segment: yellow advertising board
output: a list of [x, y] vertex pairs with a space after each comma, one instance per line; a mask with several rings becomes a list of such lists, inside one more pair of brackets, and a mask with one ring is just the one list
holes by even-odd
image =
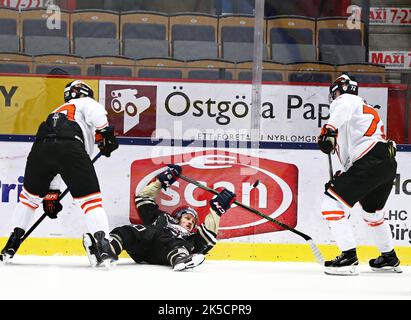
[[[0, 134], [6, 135], [10, 134], [35, 135], [39, 124], [46, 119], [49, 113], [64, 103], [64, 91], [65, 85], [75, 79], [64, 78], [42, 77], [18, 76], [0, 76]], [[93, 88], [97, 100], [98, 96], [98, 80], [84, 80]]]

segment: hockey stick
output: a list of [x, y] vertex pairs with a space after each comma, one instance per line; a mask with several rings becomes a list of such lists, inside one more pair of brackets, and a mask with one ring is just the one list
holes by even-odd
[[[293, 228], [262, 213], [255, 209], [241, 203], [237, 201], [234, 201], [234, 204], [251, 212], [285, 229], [302, 237], [309, 244], [316, 259], [319, 264], [324, 265], [324, 259], [320, 251], [313, 241], [311, 237]], [[181, 174], [180, 173], [180, 178], [190, 183], [191, 183], [200, 188], [216, 195], [220, 193], [207, 186], [202, 184], [195, 180]]]
[[332, 160], [330, 152], [328, 155], [329, 168], [329, 172], [330, 180], [333, 180], [334, 179], [334, 175], [333, 171]]
[[[32, 226], [24, 235], [21, 240], [21, 241], [20, 245], [37, 227], [47, 216], [46, 212], [45, 214], [44, 212], [43, 214]], [[61, 194], [59, 198], [60, 201], [62, 199], [68, 194], [69, 190], [67, 187]], [[101, 156], [102, 155], [100, 151], [92, 160], [93, 165]]]

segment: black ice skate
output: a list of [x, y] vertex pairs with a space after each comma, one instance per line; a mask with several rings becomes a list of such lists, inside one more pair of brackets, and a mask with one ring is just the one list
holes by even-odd
[[372, 270], [376, 272], [391, 272], [402, 273], [402, 271], [400, 267], [399, 268], [400, 262], [400, 261], [396, 255], [394, 248], [391, 252], [382, 253], [378, 258], [369, 260], [369, 264]]
[[12, 259], [20, 246], [22, 237], [24, 236], [25, 232], [23, 229], [19, 228], [15, 228], [13, 232], [11, 234], [5, 246], [1, 252], [0, 259], [2, 262], [6, 263], [11, 259]]
[[83, 245], [85, 249], [90, 263], [92, 267], [103, 265], [107, 268], [113, 266], [118, 259], [118, 257], [112, 249], [108, 239], [105, 238], [105, 234], [103, 231], [99, 231], [94, 234], [94, 238], [90, 233], [83, 234]]
[[345, 275], [347, 276], [358, 275], [357, 267], [359, 263], [356, 253], [356, 249], [349, 249], [351, 250], [344, 251], [338, 256], [332, 260], [328, 261], [325, 261], [324, 265], [325, 267], [325, 274], [332, 275]]

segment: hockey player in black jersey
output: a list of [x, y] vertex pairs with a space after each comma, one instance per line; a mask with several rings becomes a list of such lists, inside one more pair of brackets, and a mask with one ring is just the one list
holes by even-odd
[[[138, 263], [144, 262], [152, 264], [169, 265], [176, 271], [180, 271], [200, 265], [205, 259], [204, 255], [216, 244], [216, 238], [219, 226], [220, 217], [229, 209], [236, 198], [235, 194], [226, 189], [224, 189], [210, 201], [210, 211], [202, 224], [197, 227], [197, 232], [193, 232], [198, 222], [197, 212], [192, 208], [186, 206], [178, 208], [171, 214], [161, 211], [155, 200], [162, 188], [166, 189], [177, 180], [182, 170], [179, 165], [169, 165], [169, 168], [157, 176], [156, 180], [137, 193], [135, 199], [136, 207], [144, 224], [120, 226], [109, 232], [112, 239], [111, 246], [118, 256], [124, 249], [134, 261]], [[84, 234], [83, 243], [88, 255], [91, 264], [100, 264], [98, 257], [94, 254], [95, 246], [93, 237], [89, 234]]]

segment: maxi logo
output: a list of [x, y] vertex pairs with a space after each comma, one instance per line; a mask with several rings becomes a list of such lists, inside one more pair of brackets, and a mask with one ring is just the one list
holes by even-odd
[[[130, 217], [130, 223], [142, 223], [134, 203], [135, 192], [141, 190], [161, 172], [167, 167], [163, 163], [176, 163], [182, 166], [183, 174], [200, 182], [212, 188], [219, 190], [224, 187], [236, 193], [237, 201], [250, 206], [271, 217], [277, 219], [291, 227], [295, 227], [297, 223], [297, 206], [298, 170], [295, 165], [262, 158], [257, 158], [241, 154], [231, 153], [215, 150], [208, 150], [201, 154], [183, 154], [164, 157], [138, 160], [134, 161], [131, 166]], [[189, 205], [198, 211], [201, 223], [210, 210], [209, 200], [214, 196], [212, 194], [184, 181], [180, 178], [166, 191], [162, 191], [156, 200], [161, 210], [169, 212], [182, 205]], [[221, 219], [218, 237], [222, 239], [279, 231], [284, 229], [252, 213], [234, 205]], [[253, 189], [253, 185], [256, 180], [260, 181], [257, 187]]]
[[108, 111], [109, 121], [115, 126], [116, 130], [121, 130], [120, 134], [124, 136], [143, 137], [150, 137], [156, 126], [156, 104], [157, 86], [136, 85], [112, 85], [108, 84], [106, 87], [105, 102], [106, 100], [106, 110]]
[[8, 88], [4, 86], [0, 86], [0, 92], [2, 95], [4, 99], [4, 106], [6, 107], [10, 107], [12, 104], [12, 99], [16, 92], [18, 88], [17, 86], [13, 86], [8, 89]]

